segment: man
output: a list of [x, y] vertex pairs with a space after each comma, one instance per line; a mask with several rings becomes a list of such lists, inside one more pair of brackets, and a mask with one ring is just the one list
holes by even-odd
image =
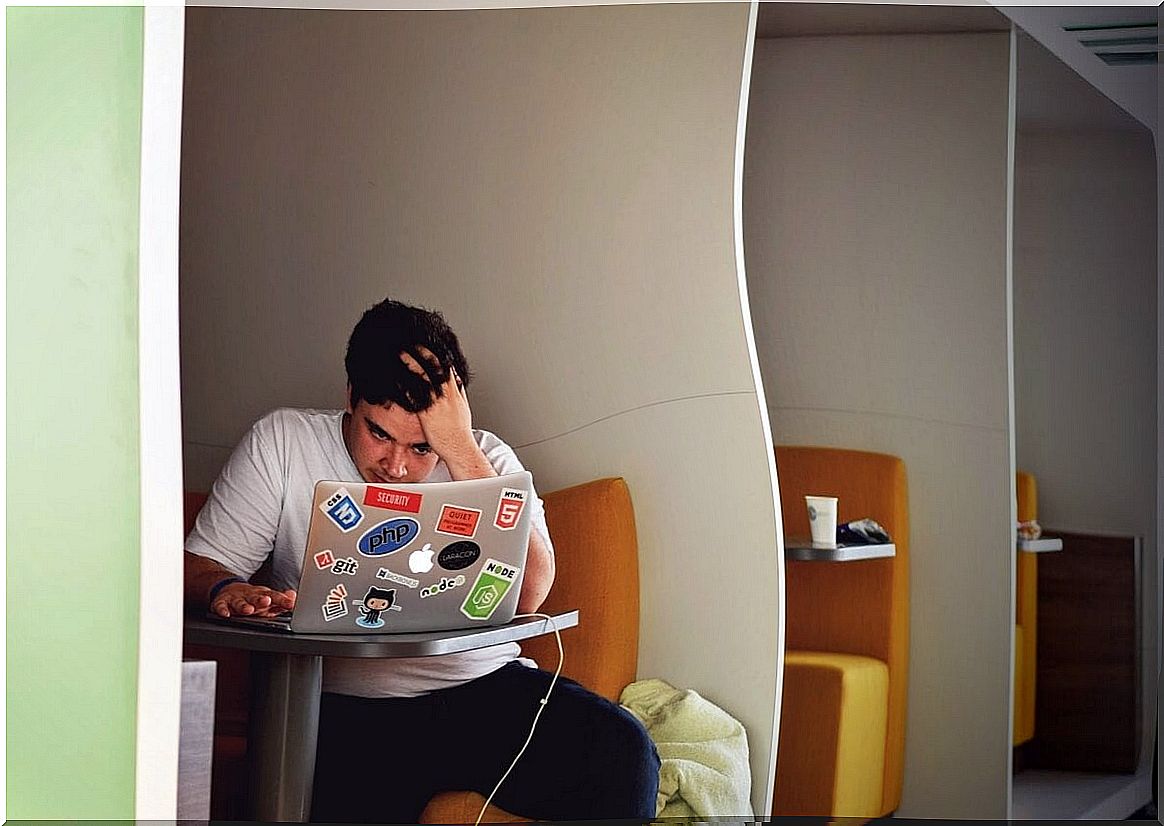
[[[474, 429], [465, 389], [472, 377], [455, 335], [439, 314], [386, 299], [365, 312], [350, 336], [345, 362], [348, 381], [346, 410], [277, 410], [256, 422], [225, 465], [185, 544], [185, 600], [206, 606], [219, 615], [271, 616], [294, 607], [316, 480], [411, 483], [482, 478], [524, 469], [511, 448], [490, 432]], [[336, 822], [415, 822], [429, 799], [440, 790], [473, 790], [487, 796], [520, 750], [552, 675], [521, 659], [519, 646], [511, 643], [473, 651], [426, 658], [388, 659], [329, 658], [325, 660], [312, 820]], [[654, 817], [660, 759], [644, 729], [628, 712], [568, 680], [559, 679], [526, 751], [500, 789], [493, 802], [516, 815], [547, 820]], [[555, 565], [542, 503], [535, 493], [530, 502], [533, 520], [518, 613], [537, 611], [553, 584]], [[247, 581], [270, 555], [272, 564], [270, 587]]]

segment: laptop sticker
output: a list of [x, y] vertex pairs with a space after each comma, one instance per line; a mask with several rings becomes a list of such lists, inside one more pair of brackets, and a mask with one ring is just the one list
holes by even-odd
[[313, 558], [316, 565], [317, 569], [322, 570], [331, 567], [335, 561], [334, 553], [330, 549], [325, 549], [315, 554]]
[[368, 486], [365, 493], [364, 504], [370, 506], [386, 509], [406, 512], [416, 514], [420, 512], [423, 495], [419, 493]]
[[477, 578], [460, 608], [461, 612], [471, 620], [485, 620], [489, 618], [503, 599], [521, 570], [493, 559], [487, 559]]
[[356, 624], [362, 627], [371, 629], [383, 627], [385, 623], [381, 615], [385, 611], [392, 610], [395, 600], [395, 589], [386, 589], [375, 586], [370, 586], [359, 606], [360, 617], [356, 619]]
[[332, 601], [328, 600], [321, 608], [326, 623], [348, 615], [349, 611], [347, 604], [343, 601]]
[[358, 561], [354, 558], [348, 557], [335, 560], [331, 570], [333, 574], [342, 575], [350, 575], [354, 576], [359, 566]]
[[452, 578], [442, 577], [439, 583], [433, 584], [423, 589], [418, 593], [422, 600], [464, 585], [466, 580], [463, 574]]
[[357, 527], [365, 516], [345, 488], [340, 488], [321, 504], [320, 508], [345, 534]]
[[330, 590], [327, 599], [328, 602], [344, 601], [348, 595], [348, 591], [343, 583], [338, 583], [335, 587]]
[[468, 567], [477, 561], [481, 553], [479, 545], [470, 541], [460, 541], [452, 543], [441, 550], [437, 558], [438, 565], [447, 570], [460, 570]]
[[442, 508], [438, 522], [435, 530], [439, 533], [461, 537], [472, 538], [475, 534], [481, 514], [481, 510], [445, 504]]
[[433, 560], [434, 552], [431, 547], [431, 543], [426, 543], [422, 548], [412, 552], [409, 557], [408, 563], [411, 573], [426, 573], [432, 570], [434, 565]]
[[527, 491], [519, 489], [503, 488], [499, 500], [494, 522], [494, 526], [502, 530], [512, 530], [516, 527], [527, 498]]
[[419, 584], [419, 580], [404, 576], [391, 571], [386, 568], [380, 568], [376, 575], [377, 578], [399, 584], [411, 589], [417, 588]]
[[411, 517], [400, 517], [382, 522], [364, 533], [357, 542], [357, 551], [366, 556], [380, 556], [393, 553], [403, 548], [416, 538], [419, 533], [419, 522]]

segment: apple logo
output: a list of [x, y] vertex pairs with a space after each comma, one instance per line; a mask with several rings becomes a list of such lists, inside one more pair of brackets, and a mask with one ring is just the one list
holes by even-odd
[[409, 568], [412, 573], [428, 573], [434, 566], [433, 558], [435, 553], [431, 548], [431, 543], [426, 543], [423, 548], [412, 552], [409, 558]]

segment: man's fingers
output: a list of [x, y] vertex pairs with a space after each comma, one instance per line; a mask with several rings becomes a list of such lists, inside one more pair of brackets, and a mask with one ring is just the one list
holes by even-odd
[[443, 394], [442, 386], [445, 381], [442, 367], [439, 361], [432, 353], [422, 346], [415, 346], [401, 352], [401, 359], [413, 373], [426, 379], [438, 396]]

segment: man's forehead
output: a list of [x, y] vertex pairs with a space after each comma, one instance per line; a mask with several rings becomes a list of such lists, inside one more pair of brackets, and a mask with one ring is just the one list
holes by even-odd
[[421, 443], [425, 441], [425, 435], [418, 415], [410, 412], [396, 404], [389, 402], [382, 405], [363, 403], [361, 412], [376, 425], [399, 441], [414, 443]]

